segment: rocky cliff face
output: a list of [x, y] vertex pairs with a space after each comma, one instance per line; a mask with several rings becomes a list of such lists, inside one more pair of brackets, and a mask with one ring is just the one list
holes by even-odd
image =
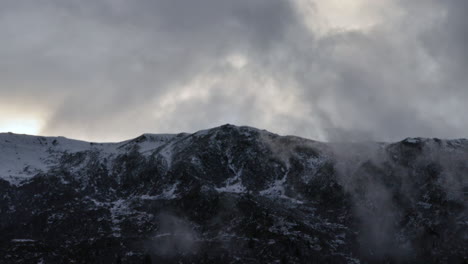
[[75, 141], [63, 138], [48, 138], [9, 134], [0, 134], [0, 263], [466, 263], [468, 259], [468, 213], [467, 209], [468, 173], [468, 140], [408, 139], [395, 143], [323, 143], [290, 136], [284, 137], [254, 128], [226, 125], [192, 134], [160, 135], [146, 134], [129, 141], [103, 144]]

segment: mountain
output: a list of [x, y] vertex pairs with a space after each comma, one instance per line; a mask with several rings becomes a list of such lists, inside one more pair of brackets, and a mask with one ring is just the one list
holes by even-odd
[[134, 139], [118, 143], [91, 143], [63, 138], [41, 137], [0, 133], [0, 263], [467, 263], [468, 259], [468, 139], [450, 140], [410, 138], [394, 143], [363, 142], [359, 143], [324, 143], [292, 136], [281, 136], [255, 128], [225, 125], [191, 134], [144, 134]]

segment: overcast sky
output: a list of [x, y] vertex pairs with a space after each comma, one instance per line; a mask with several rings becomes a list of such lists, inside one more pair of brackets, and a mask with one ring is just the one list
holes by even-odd
[[460, 0], [169, 0], [0, 0], [0, 131], [61, 136], [96, 141], [116, 141], [135, 137], [142, 133], [191, 132], [228, 123], [253, 126], [281, 134], [291, 134], [321, 140], [365, 139], [392, 141], [411, 136], [451, 138], [468, 137], [468, 1]]

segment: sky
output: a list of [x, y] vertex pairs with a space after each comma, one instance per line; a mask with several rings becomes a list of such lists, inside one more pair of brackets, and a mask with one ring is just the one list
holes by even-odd
[[362, 140], [394, 141], [409, 137], [468, 138], [468, 19], [468, 0], [458, 0], [187, 0], [1, 0], [0, 7], [0, 131], [65, 137], [102, 142], [125, 140], [146, 133], [168, 133], [193, 132], [227, 123], [252, 126], [281, 134], [295, 135], [323, 141]]

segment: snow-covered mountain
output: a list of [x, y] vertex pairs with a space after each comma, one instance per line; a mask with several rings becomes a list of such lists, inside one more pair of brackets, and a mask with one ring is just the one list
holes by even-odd
[[94, 143], [65, 139], [0, 133], [0, 263], [313, 263], [466, 263], [468, 259], [468, 213], [467, 209], [468, 181], [468, 141], [411, 138], [395, 143], [324, 143], [291, 136], [281, 136], [256, 128], [226, 125], [192, 134], [185, 133], [170, 135], [145, 134], [134, 139], [118, 143]]

